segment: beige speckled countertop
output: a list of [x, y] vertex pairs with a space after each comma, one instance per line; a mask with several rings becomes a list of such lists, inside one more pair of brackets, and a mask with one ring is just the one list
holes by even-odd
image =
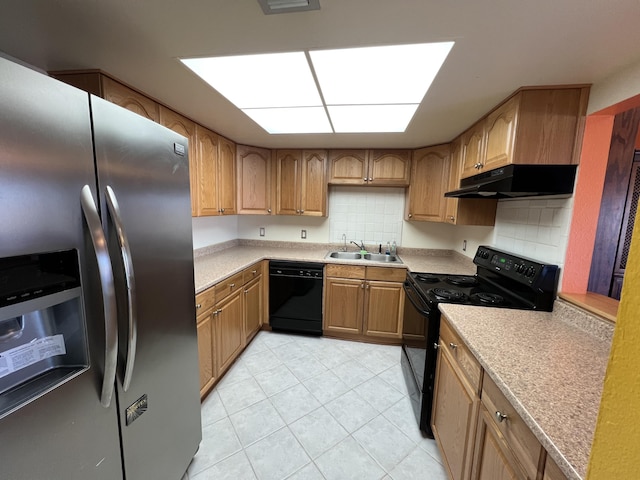
[[581, 479], [585, 477], [596, 423], [614, 326], [562, 301], [556, 301], [552, 313], [447, 304], [440, 304], [439, 308], [444, 314], [489, 375], [495, 382], [553, 459], [569, 479]]
[[382, 266], [390, 268], [408, 268], [412, 271], [421, 272], [468, 274], [475, 274], [476, 270], [472, 260], [449, 250], [429, 250], [409, 249], [399, 250], [399, 256], [403, 264], [388, 264], [380, 262], [353, 260], [341, 260], [324, 258], [331, 251], [337, 251], [339, 247], [323, 244], [311, 245], [296, 243], [248, 241], [236, 242], [230, 242], [228, 248], [224, 245], [219, 248], [201, 249], [195, 252], [194, 266], [195, 290], [199, 293], [222, 280], [263, 259], [287, 260], [377, 266]]

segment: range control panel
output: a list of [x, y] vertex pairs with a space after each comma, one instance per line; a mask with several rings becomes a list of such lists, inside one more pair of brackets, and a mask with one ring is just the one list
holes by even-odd
[[479, 266], [489, 269], [499, 275], [513, 279], [523, 283], [533, 284], [537, 279], [543, 275], [556, 275], [558, 267], [554, 265], [543, 264], [535, 260], [500, 251], [487, 246], [480, 246], [477, 251], [474, 259], [474, 263]]

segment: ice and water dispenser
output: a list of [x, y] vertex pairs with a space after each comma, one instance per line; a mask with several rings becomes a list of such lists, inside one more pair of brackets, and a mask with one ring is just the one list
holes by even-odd
[[86, 333], [77, 250], [62, 251], [0, 258], [0, 418], [30, 401], [42, 395], [89, 367]]

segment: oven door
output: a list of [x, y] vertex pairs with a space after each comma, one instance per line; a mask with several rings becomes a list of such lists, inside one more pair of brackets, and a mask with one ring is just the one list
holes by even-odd
[[402, 368], [409, 395], [420, 428], [428, 437], [433, 438], [430, 423], [434, 384], [437, 353], [433, 346], [438, 341], [440, 313], [436, 308], [432, 308], [425, 302], [409, 280], [404, 283], [405, 299], [405, 305], [403, 323]]

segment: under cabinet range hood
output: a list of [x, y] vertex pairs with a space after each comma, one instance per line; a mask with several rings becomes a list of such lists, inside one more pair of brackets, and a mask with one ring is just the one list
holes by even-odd
[[559, 195], [571, 195], [573, 191], [577, 165], [524, 165], [513, 164], [462, 179], [458, 190], [445, 193], [444, 197], [467, 198], [484, 198], [491, 199]]

